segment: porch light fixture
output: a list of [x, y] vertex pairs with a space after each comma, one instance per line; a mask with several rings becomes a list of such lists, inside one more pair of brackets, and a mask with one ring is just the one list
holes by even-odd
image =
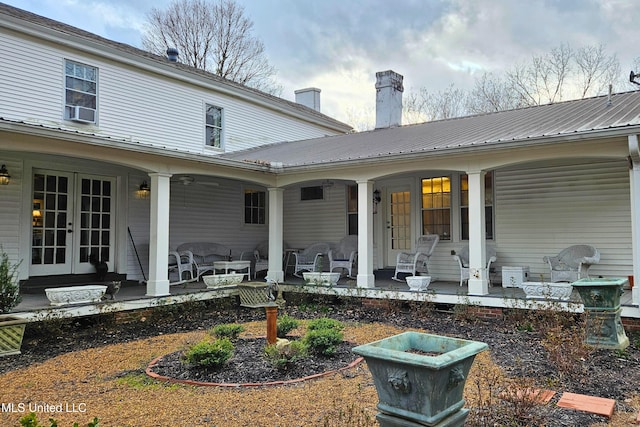
[[146, 180], [140, 184], [139, 188], [136, 192], [136, 197], [139, 199], [148, 199], [150, 196], [150, 188]]
[[2, 164], [0, 168], [0, 185], [8, 185], [10, 181], [11, 176], [9, 174], [5, 164]]
[[381, 195], [380, 191], [376, 189], [373, 193], [373, 213], [376, 214], [377, 214], [377, 209], [378, 205], [381, 201]]

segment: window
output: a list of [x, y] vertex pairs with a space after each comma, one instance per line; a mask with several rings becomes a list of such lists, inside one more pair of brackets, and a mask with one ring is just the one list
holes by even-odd
[[451, 240], [451, 182], [450, 177], [438, 177], [422, 179], [422, 234], [438, 234], [441, 240]]
[[324, 200], [324, 190], [323, 186], [312, 186], [310, 187], [301, 187], [301, 201], [318, 200]]
[[348, 235], [358, 235], [358, 189], [357, 185], [348, 185], [347, 188], [347, 215]]
[[[493, 239], [493, 172], [487, 172], [485, 176], [485, 223], [486, 239]], [[468, 187], [468, 175], [462, 175], [460, 182], [460, 207], [461, 211], [460, 215], [461, 221], [461, 240], [469, 240], [469, 230]]]
[[206, 145], [211, 147], [222, 148], [222, 108], [207, 104], [206, 107]]
[[65, 63], [65, 107], [64, 118], [78, 122], [95, 123], [96, 119], [97, 99], [97, 68], [67, 60]]
[[244, 207], [245, 211], [244, 216], [244, 220], [245, 224], [265, 224], [266, 214], [266, 194], [264, 191], [250, 190], [244, 190]]

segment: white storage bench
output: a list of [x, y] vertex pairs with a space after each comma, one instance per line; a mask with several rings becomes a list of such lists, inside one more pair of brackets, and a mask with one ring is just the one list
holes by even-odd
[[502, 288], [513, 287], [521, 287], [523, 282], [527, 282], [529, 277], [529, 266], [502, 266]]

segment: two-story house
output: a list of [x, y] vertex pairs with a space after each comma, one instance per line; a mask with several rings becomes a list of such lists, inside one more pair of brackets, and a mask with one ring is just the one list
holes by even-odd
[[[401, 127], [402, 76], [390, 71], [377, 74], [377, 129], [353, 134], [348, 126], [309, 108], [319, 104], [317, 89], [300, 92], [300, 103], [287, 102], [182, 65], [21, 10], [0, 5], [0, 39], [6, 57], [0, 75], [5, 94], [0, 99], [0, 161], [11, 175], [9, 185], [0, 186], [0, 242], [13, 259], [22, 259], [20, 279], [57, 274], [81, 274], [93, 271], [88, 258], [93, 253], [108, 261], [110, 269], [135, 280], [147, 271], [147, 295], [167, 295], [167, 250], [189, 241], [216, 241], [240, 252], [268, 239], [270, 254], [282, 253], [286, 246], [301, 249], [316, 241], [337, 242], [347, 234], [358, 234], [357, 287], [364, 289], [375, 287], [374, 271], [395, 266], [397, 253], [414, 249], [417, 237], [438, 233], [440, 240], [428, 267], [439, 280], [458, 282], [461, 272], [450, 254], [468, 243], [471, 275], [466, 290], [473, 295], [487, 295], [492, 272], [484, 269], [487, 241], [497, 249], [496, 272], [503, 266], [528, 266], [531, 276], [549, 278], [549, 268], [542, 258], [573, 244], [590, 244], [600, 250], [600, 261], [589, 270], [593, 276], [640, 276], [640, 152], [637, 135], [640, 129], [640, 92], [630, 92], [528, 108]], [[284, 279], [282, 259], [269, 257], [269, 276]], [[634, 287], [632, 315], [639, 316], [640, 291]]]

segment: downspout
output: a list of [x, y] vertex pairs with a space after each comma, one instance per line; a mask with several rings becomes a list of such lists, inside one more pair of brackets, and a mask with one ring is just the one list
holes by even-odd
[[[632, 226], [632, 251], [633, 273], [634, 277], [640, 279], [640, 209], [640, 145], [638, 139], [638, 134], [628, 135], [629, 159], [630, 189], [630, 198]], [[640, 286], [635, 286], [632, 290], [632, 304], [636, 305], [640, 305]]]

